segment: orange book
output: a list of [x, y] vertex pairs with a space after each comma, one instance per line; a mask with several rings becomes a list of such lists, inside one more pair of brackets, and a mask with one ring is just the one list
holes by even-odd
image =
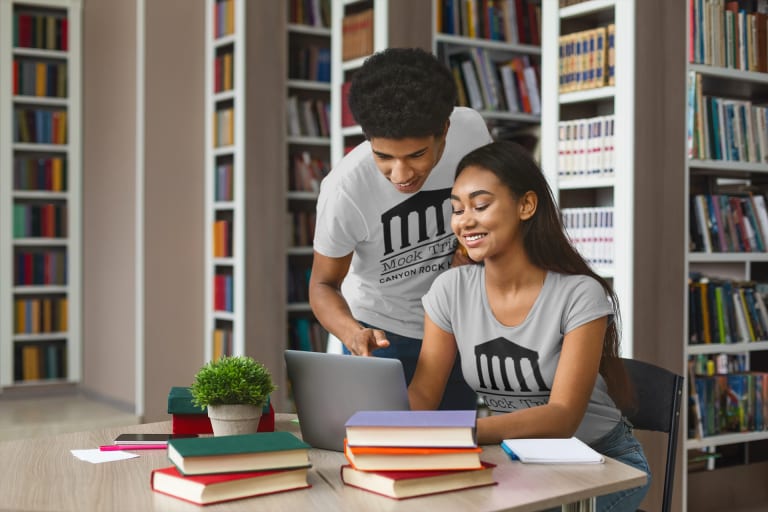
[[349, 446], [345, 440], [344, 453], [351, 466], [357, 470], [366, 471], [403, 471], [426, 470], [450, 470], [479, 469], [483, 467], [480, 458], [482, 447], [464, 448], [405, 447]]

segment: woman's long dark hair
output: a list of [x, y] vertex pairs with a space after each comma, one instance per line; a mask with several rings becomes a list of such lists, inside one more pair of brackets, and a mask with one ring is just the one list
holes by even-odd
[[613, 321], [608, 323], [603, 343], [600, 372], [606, 382], [609, 394], [619, 408], [625, 410], [632, 402], [628, 376], [619, 356], [620, 344], [620, 313], [617, 295], [610, 284], [592, 270], [580, 254], [573, 248], [564, 231], [560, 215], [551, 190], [542, 171], [533, 159], [529, 151], [515, 143], [507, 141], [497, 141], [481, 147], [466, 155], [457, 166], [456, 177], [468, 166], [480, 167], [491, 172], [519, 198], [529, 191], [533, 191], [538, 198], [538, 204], [534, 215], [522, 223], [523, 240], [524, 248], [531, 262], [544, 270], [573, 275], [588, 275], [600, 283], [612, 303], [613, 309]]

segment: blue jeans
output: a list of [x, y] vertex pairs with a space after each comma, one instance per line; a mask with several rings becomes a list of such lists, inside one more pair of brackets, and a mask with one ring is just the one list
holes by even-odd
[[597, 510], [601, 512], [614, 512], [629, 511], [634, 512], [640, 505], [650, 487], [651, 479], [651, 473], [642, 446], [632, 433], [632, 425], [623, 417], [620, 422], [607, 434], [591, 444], [592, 448], [606, 456], [610, 457], [642, 471], [648, 475], [648, 479], [645, 485], [597, 497]]
[[[403, 336], [388, 331], [384, 331], [390, 343], [389, 347], [377, 349], [373, 353], [374, 357], [396, 358], [402, 362], [406, 380], [406, 384], [410, 384], [414, 374], [421, 347], [422, 340]], [[448, 380], [439, 409], [462, 410], [476, 410], [478, 401], [477, 395], [466, 383], [463, 377], [460, 366], [460, 358], [457, 352], [457, 357]], [[364, 327], [379, 329], [376, 327], [360, 322]], [[343, 350], [344, 354], [352, 354], [344, 345]]]

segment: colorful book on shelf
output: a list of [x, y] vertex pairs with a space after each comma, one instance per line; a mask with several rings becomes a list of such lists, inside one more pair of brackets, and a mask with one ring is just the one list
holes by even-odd
[[482, 448], [478, 447], [461, 448], [421, 447], [351, 446], [345, 442], [344, 453], [351, 466], [362, 471], [401, 471], [478, 469], [482, 467], [480, 459]]
[[348, 443], [352, 446], [436, 447], [476, 447], [476, 410], [454, 410], [412, 411], [402, 410], [400, 411], [359, 411], [352, 415], [345, 424]]
[[[208, 434], [213, 432], [211, 423], [206, 409], [195, 406], [192, 402], [192, 396], [189, 387], [173, 386], [169, 392], [167, 404], [167, 412], [171, 415], [172, 433], [177, 434]], [[258, 428], [258, 432], [273, 432], [275, 425], [275, 411], [269, 399], [263, 408]]]
[[209, 474], [193, 476], [185, 476], [174, 466], [152, 470], [150, 478], [150, 484], [153, 491], [175, 497], [185, 501], [199, 505], [206, 505], [245, 498], [311, 487], [307, 481], [307, 468], [302, 468], [283, 470], [218, 474]]
[[502, 449], [513, 459], [525, 463], [554, 464], [578, 464], [603, 463], [605, 459], [601, 454], [582, 441], [575, 437], [569, 438], [536, 438], [504, 439], [501, 444]]
[[362, 489], [377, 494], [396, 499], [402, 499], [467, 489], [497, 484], [492, 475], [495, 464], [483, 462], [480, 469], [449, 471], [360, 471], [349, 465], [342, 465], [341, 470], [341, 478], [345, 485]]
[[185, 475], [190, 475], [283, 469], [306, 467], [310, 466], [308, 454], [309, 446], [290, 432], [260, 432], [248, 434], [221, 436], [170, 439], [168, 445], [168, 459]]

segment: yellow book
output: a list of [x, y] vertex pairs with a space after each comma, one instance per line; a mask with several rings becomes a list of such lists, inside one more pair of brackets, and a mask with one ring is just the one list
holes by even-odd
[[26, 323], [26, 300], [15, 300], [15, 306], [16, 320], [15, 333], [25, 333]]
[[709, 283], [707, 279], [702, 279], [698, 284], [701, 290], [700, 298], [701, 304], [704, 343], [711, 343], [712, 341], [710, 326], [710, 314], [708, 296], [708, 285]]
[[52, 317], [52, 305], [53, 299], [47, 298], [42, 300], [42, 332], [48, 333], [53, 332]]
[[30, 310], [31, 318], [31, 333], [36, 334], [40, 333], [41, 317], [41, 308], [40, 299], [31, 299], [31, 312]]
[[223, 331], [220, 329], [215, 329], [213, 334], [213, 349], [212, 360], [215, 361], [221, 358], [223, 354]]
[[599, 27], [595, 29], [595, 58], [594, 62], [595, 70], [595, 87], [602, 87], [605, 85], [606, 71], [606, 31], [605, 27]]
[[63, 191], [63, 161], [61, 157], [51, 157], [51, 180], [52, 182], [51, 187], [52, 191]]
[[59, 302], [59, 332], [68, 332], [68, 297], [62, 297]]
[[47, 67], [46, 63], [42, 62], [38, 62], [35, 66], [35, 95], [39, 97], [46, 97], [47, 73]]
[[38, 346], [32, 345], [25, 345], [22, 349], [22, 380], [36, 380], [40, 379], [40, 350]]
[[229, 90], [233, 89], [233, 57], [232, 53], [225, 53], [223, 56], [223, 90]]

